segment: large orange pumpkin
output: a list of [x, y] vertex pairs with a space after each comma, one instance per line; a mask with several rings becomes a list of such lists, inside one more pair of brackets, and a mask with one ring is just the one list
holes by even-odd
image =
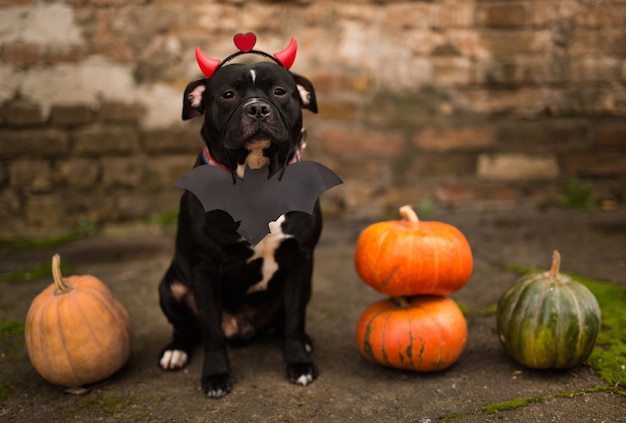
[[411, 206], [404, 206], [399, 209], [403, 219], [379, 222], [369, 226], [362, 231], [357, 241], [355, 256], [355, 265], [357, 272], [363, 281], [381, 293], [394, 296], [433, 295], [447, 295], [462, 288], [471, 276], [473, 264], [472, 253], [467, 239], [456, 227], [442, 222], [432, 221], [419, 221]]
[[396, 297], [374, 303], [363, 312], [357, 324], [357, 342], [359, 350], [367, 360], [387, 366], [424, 372], [443, 370], [456, 362], [465, 348], [467, 337], [467, 327], [465, 319], [457, 304], [447, 297], [420, 296], [410, 298]]
[[34, 299], [27, 314], [25, 330], [25, 338], [28, 355], [37, 372], [45, 379], [52, 383], [68, 387], [77, 387], [105, 379], [117, 371], [126, 363], [130, 356], [133, 333], [130, 317], [124, 307], [119, 303], [105, 284], [93, 276], [89, 275], [62, 277], [60, 271], [60, 257], [55, 255], [52, 261], [54, 283], [49, 286]]

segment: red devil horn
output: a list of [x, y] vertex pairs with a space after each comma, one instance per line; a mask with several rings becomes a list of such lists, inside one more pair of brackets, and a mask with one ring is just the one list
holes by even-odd
[[196, 47], [195, 51], [197, 62], [201, 70], [206, 78], [210, 78], [216, 70], [220, 64], [220, 60], [211, 58], [205, 55], [202, 52], [199, 47]]
[[274, 54], [274, 56], [286, 69], [290, 69], [293, 64], [294, 63], [297, 51], [297, 43], [295, 38], [292, 38], [288, 46], [283, 50]]

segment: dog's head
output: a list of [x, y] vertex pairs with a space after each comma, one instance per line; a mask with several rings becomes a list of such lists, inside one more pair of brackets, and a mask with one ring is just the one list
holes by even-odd
[[198, 80], [190, 83], [184, 92], [182, 118], [185, 120], [204, 115], [202, 135], [214, 159], [233, 170], [246, 165], [252, 168], [259, 168], [268, 163], [271, 173], [285, 165], [299, 144], [302, 136], [302, 108], [317, 113], [316, 97], [312, 83], [307, 79], [291, 72], [279, 64], [271, 62], [259, 62], [251, 65], [233, 64], [219, 68], [211, 77]]

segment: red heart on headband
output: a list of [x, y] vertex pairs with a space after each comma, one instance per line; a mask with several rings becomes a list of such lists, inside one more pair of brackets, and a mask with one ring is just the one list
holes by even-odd
[[246, 53], [252, 50], [256, 42], [256, 36], [253, 32], [249, 32], [245, 34], [239, 33], [234, 36], [234, 43], [237, 48], [243, 52]]

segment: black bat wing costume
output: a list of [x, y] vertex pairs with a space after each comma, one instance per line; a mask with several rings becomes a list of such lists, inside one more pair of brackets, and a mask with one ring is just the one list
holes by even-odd
[[278, 172], [268, 177], [268, 166], [257, 169], [246, 168], [244, 179], [237, 179], [234, 184], [232, 174], [212, 165], [202, 165], [194, 168], [178, 180], [174, 185], [188, 190], [197, 197], [206, 212], [218, 209], [224, 210], [236, 221], [240, 222], [238, 233], [254, 246], [270, 232], [268, 224], [287, 212], [298, 211], [312, 214], [316, 202], [321, 194], [343, 182], [335, 173], [323, 165], [312, 161], [301, 161], [287, 165], [282, 172]]

